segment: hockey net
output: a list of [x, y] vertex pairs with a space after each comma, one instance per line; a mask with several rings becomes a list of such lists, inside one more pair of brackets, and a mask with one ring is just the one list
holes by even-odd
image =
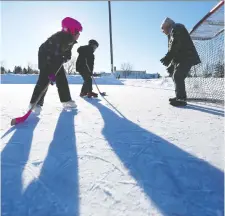
[[219, 104], [224, 104], [224, 0], [218, 3], [205, 17], [197, 23], [191, 31], [190, 34], [201, 60], [201, 63], [195, 66], [193, 66], [188, 76], [185, 81], [188, 100], [207, 101], [213, 102]]

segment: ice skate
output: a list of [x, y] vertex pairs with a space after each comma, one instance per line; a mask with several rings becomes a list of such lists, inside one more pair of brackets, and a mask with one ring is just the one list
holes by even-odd
[[87, 94], [88, 98], [94, 97], [95, 98], [99, 97], [98, 96], [98, 94], [93, 92], [90, 92]]
[[77, 107], [77, 106], [75, 102], [76, 101], [71, 100], [67, 102], [62, 102], [63, 108], [66, 109], [76, 109]]
[[80, 97], [84, 97], [88, 95], [87, 94], [86, 92], [81, 92], [80, 95]]

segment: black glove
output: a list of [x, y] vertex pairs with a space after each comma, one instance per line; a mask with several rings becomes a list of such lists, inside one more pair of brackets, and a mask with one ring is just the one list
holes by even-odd
[[167, 55], [160, 60], [160, 61], [164, 66], [168, 66], [169, 65], [171, 60], [169, 59]]

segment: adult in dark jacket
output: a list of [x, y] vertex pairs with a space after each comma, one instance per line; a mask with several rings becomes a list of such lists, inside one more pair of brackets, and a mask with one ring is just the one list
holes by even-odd
[[168, 51], [166, 55], [160, 60], [163, 65], [167, 66], [167, 70], [170, 75], [173, 79], [175, 86], [175, 90], [176, 98], [170, 98], [169, 100], [172, 105], [186, 105], [186, 101], [187, 97], [185, 87], [185, 80], [192, 66], [199, 64], [201, 62], [198, 54], [189, 33], [183, 24], [175, 23], [171, 18], [166, 18], [163, 22], [161, 26], [162, 31], [168, 36]]
[[93, 92], [92, 85], [92, 78], [94, 66], [94, 62], [95, 58], [94, 53], [97, 48], [99, 45], [97, 41], [92, 39], [92, 40], [89, 41], [88, 45], [82, 46], [78, 48], [77, 52], [79, 53], [76, 63], [76, 71], [78, 71], [82, 77], [84, 81], [80, 94], [81, 97], [85, 96], [92, 97], [96, 97], [99, 95], [98, 94]]
[[[59, 97], [64, 106], [76, 107], [75, 102], [71, 98], [69, 87], [65, 72], [63, 65], [56, 76], [55, 74], [61, 65], [71, 59], [71, 52], [73, 45], [77, 43], [77, 38], [78, 40], [81, 30], [82, 32], [82, 27], [80, 23], [76, 20], [67, 16], [66, 18], [62, 20], [62, 30], [54, 34], [49, 38], [39, 47], [38, 58], [38, 65], [40, 72], [38, 80], [33, 92], [30, 103], [30, 107], [36, 101], [40, 94], [44, 89], [50, 81], [53, 85], [55, 81], [58, 91]], [[45, 93], [38, 103], [35, 109], [39, 112], [44, 103], [44, 99], [46, 92]]]

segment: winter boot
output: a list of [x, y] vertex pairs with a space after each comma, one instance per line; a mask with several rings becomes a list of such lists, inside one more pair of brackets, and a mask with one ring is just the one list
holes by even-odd
[[99, 97], [98, 96], [98, 94], [93, 92], [90, 92], [87, 94], [88, 98], [94, 97], [95, 98]]
[[81, 97], [87, 96], [87, 93], [85, 92], [81, 92], [80, 94], [80, 98]]
[[172, 101], [169, 103], [173, 106], [186, 106], [187, 104], [186, 100], [177, 99]]
[[175, 97], [173, 98], [169, 98], [169, 102], [175, 101], [177, 98]]
[[169, 98], [169, 102], [173, 102], [177, 100], [187, 101], [185, 100], [187, 100], [185, 96], [185, 98], [179, 98], [175, 97], [173, 98]]
[[66, 108], [76, 109], [77, 107], [76, 103], [74, 102], [76, 101], [71, 100], [70, 101], [64, 102], [62, 102], [63, 107]]

